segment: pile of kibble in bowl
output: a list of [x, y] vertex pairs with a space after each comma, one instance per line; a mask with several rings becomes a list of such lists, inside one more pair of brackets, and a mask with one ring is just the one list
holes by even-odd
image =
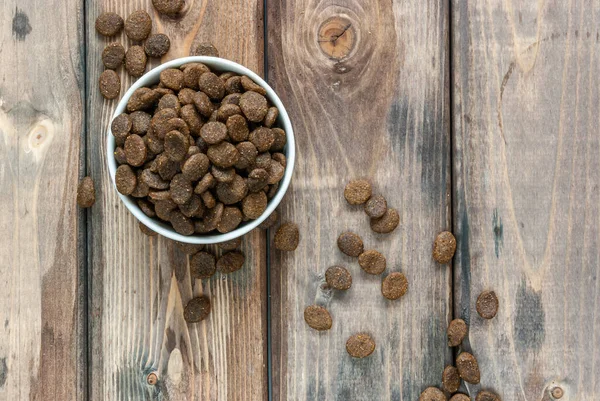
[[245, 221], [257, 219], [266, 209], [268, 200], [275, 196], [286, 167], [286, 157], [282, 152], [286, 143], [286, 132], [275, 125], [279, 112], [267, 99], [265, 89], [247, 77], [230, 72], [215, 72], [202, 63], [190, 63], [178, 68], [167, 68], [160, 73], [160, 82], [153, 87], [138, 88], [128, 101], [125, 112], [112, 120], [111, 129], [117, 145], [114, 155], [118, 165], [115, 177], [117, 190], [122, 194], [136, 198], [137, 204], [145, 214], [171, 225], [176, 232], [183, 235], [204, 234], [214, 231], [225, 233], [232, 231]]

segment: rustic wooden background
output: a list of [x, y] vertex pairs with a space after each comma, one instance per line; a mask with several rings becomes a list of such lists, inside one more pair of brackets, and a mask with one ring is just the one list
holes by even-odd
[[[0, 400], [416, 400], [424, 387], [440, 384], [442, 370], [457, 354], [446, 346], [445, 328], [452, 317], [462, 317], [471, 325], [465, 347], [480, 359], [482, 385], [461, 388], [474, 398], [480, 389], [493, 389], [504, 401], [565, 400], [600, 399], [600, 249], [600, 2], [593, 0], [472, 0], [187, 0], [183, 17], [174, 20], [154, 13], [150, 0], [64, 0], [51, 5], [41, 0], [3, 0], [0, 10], [0, 247]], [[138, 8], [153, 14], [154, 32], [166, 32], [174, 45], [162, 61], [187, 55], [194, 43], [214, 42], [223, 57], [242, 63], [267, 78], [287, 106], [296, 132], [298, 157], [293, 183], [280, 208], [283, 220], [299, 223], [302, 243], [296, 253], [282, 254], [269, 246], [273, 233], [254, 232], [242, 242], [248, 261], [243, 271], [203, 282], [190, 280], [187, 257], [165, 239], [145, 237], [111, 188], [104, 157], [106, 129], [116, 103], [100, 97], [96, 80], [102, 70], [100, 55], [108, 40], [97, 35], [92, 24], [102, 11], [114, 11], [125, 17]], [[356, 263], [335, 249], [336, 236], [347, 228], [362, 234], [368, 247], [381, 250], [388, 258], [388, 271], [403, 271], [410, 281], [409, 293], [398, 302], [386, 302], [379, 294], [380, 278], [363, 275]], [[343, 201], [343, 185], [354, 177], [367, 177], [400, 213], [401, 225], [392, 235], [373, 235], [363, 212]], [[459, 244], [453, 266], [438, 267], [429, 256], [434, 235], [443, 229], [453, 229]], [[351, 360], [343, 349], [346, 338], [357, 330], [371, 331], [377, 342], [376, 352], [366, 360]], [[210, 295], [214, 306], [212, 316], [202, 324], [186, 325], [181, 308], [194, 294]], [[328, 306], [335, 320], [331, 331], [319, 334], [307, 328], [302, 319], [303, 308], [312, 302]], [[325, 268], [335, 263], [347, 264], [356, 282], [348, 293], [334, 293], [323, 287]], [[97, 204], [83, 213], [74, 205], [78, 178], [89, 174], [96, 180]], [[494, 289], [501, 300], [497, 318], [486, 322], [474, 312], [475, 298], [483, 289]], [[159, 378], [154, 386], [146, 381], [151, 372]], [[122, 71], [123, 88], [133, 81]]]

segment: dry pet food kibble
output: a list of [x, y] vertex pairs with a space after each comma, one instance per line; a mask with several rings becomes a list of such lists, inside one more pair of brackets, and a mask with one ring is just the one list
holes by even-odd
[[362, 254], [364, 250], [364, 246], [361, 237], [354, 233], [350, 232], [344, 232], [338, 237], [337, 244], [339, 249], [345, 254], [353, 257], [357, 257]]
[[113, 12], [105, 12], [100, 15], [97, 19], [95, 23], [95, 27], [98, 33], [102, 35], [110, 37], [115, 35], [119, 33], [123, 28], [124, 24], [123, 18], [117, 14]]
[[211, 309], [211, 304], [209, 299], [205, 296], [201, 296], [192, 299], [188, 302], [184, 309], [184, 319], [189, 323], [194, 323], [199, 322], [207, 318], [210, 313]]
[[453, 234], [447, 231], [444, 231], [437, 235], [434, 242], [432, 254], [434, 259], [439, 263], [444, 264], [449, 263], [454, 255], [456, 248], [456, 240]]
[[109, 99], [114, 99], [119, 96], [120, 92], [120, 88], [121, 84], [119, 76], [115, 71], [109, 69], [104, 71], [100, 76], [99, 81], [99, 88], [101, 93], [104, 98]]
[[293, 251], [297, 248], [299, 241], [299, 231], [297, 225], [293, 223], [285, 223], [280, 226], [275, 234], [274, 239], [274, 244], [276, 249], [284, 251]]
[[393, 231], [398, 225], [400, 220], [397, 210], [392, 208], [388, 208], [382, 217], [378, 218], [371, 218], [370, 223], [371, 228], [374, 232], [381, 233], [389, 233]]
[[395, 300], [400, 298], [407, 292], [408, 286], [408, 282], [404, 274], [397, 272], [392, 272], [383, 280], [381, 290], [384, 297], [391, 300]]
[[184, 0], [152, 0], [152, 3], [156, 11], [162, 14], [170, 16], [174, 16], [178, 14], [182, 9], [184, 5]]
[[364, 271], [369, 274], [377, 275], [382, 273], [386, 268], [386, 260], [384, 256], [379, 252], [374, 250], [367, 250], [360, 254], [358, 258], [359, 264]]
[[321, 331], [330, 329], [332, 325], [332, 319], [328, 311], [324, 308], [320, 306], [316, 305], [311, 305], [306, 308], [304, 312], [304, 318], [307, 324], [313, 329]]
[[125, 55], [125, 50], [123, 46], [119, 43], [109, 43], [103, 51], [102, 56], [102, 62], [106, 68], [114, 70], [123, 64], [124, 59]]
[[164, 34], [160, 33], [151, 35], [146, 41], [144, 45], [144, 49], [148, 57], [159, 58], [166, 54], [170, 48], [170, 40], [168, 36]]
[[225, 253], [221, 256], [217, 262], [217, 269], [221, 272], [225, 274], [232, 273], [242, 268], [245, 261], [244, 255], [239, 251], [233, 251]]
[[493, 393], [488, 391], [484, 390], [480, 391], [476, 397], [475, 401], [501, 401], [500, 397]]
[[344, 192], [344, 196], [349, 204], [353, 205], [364, 204], [371, 197], [372, 191], [371, 186], [369, 182], [365, 180], [353, 180], [348, 183], [345, 188]]
[[460, 382], [461, 380], [457, 368], [453, 366], [446, 366], [443, 372], [442, 377], [442, 385], [444, 390], [451, 394], [457, 392], [460, 386]]
[[190, 273], [192, 278], [197, 279], [207, 279], [211, 277], [215, 274], [216, 268], [216, 261], [214, 256], [207, 252], [201, 251], [191, 256], [190, 262]]
[[446, 401], [447, 399], [446, 395], [439, 389], [435, 387], [427, 387], [421, 394], [419, 398], [419, 401]]
[[363, 358], [368, 356], [372, 354], [375, 349], [375, 342], [369, 334], [365, 333], [359, 333], [352, 336], [347, 340], [346, 345], [346, 349], [349, 355], [356, 358]]
[[210, 43], [207, 42], [203, 42], [193, 47], [190, 51], [190, 56], [204, 56], [219, 57], [219, 53], [216, 47]]
[[468, 328], [464, 320], [460, 319], [455, 319], [450, 322], [447, 330], [448, 346], [452, 347], [459, 346], [467, 335], [468, 331]]
[[[261, 218], [267, 209], [268, 203], [277, 192], [288, 165], [286, 155], [282, 152], [285, 145], [285, 131], [276, 126], [278, 111], [264, 96], [265, 90], [248, 78], [232, 72], [214, 72], [203, 63], [190, 63], [177, 68], [166, 68], [161, 71], [159, 85], [137, 88], [128, 100], [125, 113], [115, 117], [110, 127], [117, 147], [113, 150], [118, 166], [116, 181], [119, 192], [137, 198], [139, 207], [149, 216], [171, 225], [176, 232], [183, 235], [204, 234], [216, 231], [223, 233], [232, 232], [249, 221]], [[131, 46], [125, 55], [125, 67], [131, 75], [138, 76], [144, 73], [148, 55], [158, 57], [168, 50], [168, 38], [157, 34], [150, 37], [143, 46]], [[275, 246], [282, 250], [294, 250], [298, 245], [299, 233], [295, 225], [283, 225], [275, 238]], [[145, 25], [142, 13], [130, 16], [125, 26], [130, 35]], [[241, 257], [235, 254], [226, 256], [222, 263], [232, 261], [236, 263], [224, 271], [236, 268]], [[275, 212], [261, 227], [270, 226], [278, 220]], [[155, 2], [157, 7], [167, 7], [170, 1]], [[271, 116], [265, 121], [267, 111]]]
[[80, 182], [78, 186], [77, 195], [77, 204], [82, 208], [88, 208], [92, 206], [95, 202], [95, 190], [93, 181], [91, 177], [84, 177]]
[[149, 14], [145, 11], [141, 10], [137, 10], [130, 14], [124, 24], [125, 32], [129, 39], [136, 41], [141, 41], [147, 38], [151, 32], [152, 26], [152, 22]]
[[352, 284], [352, 277], [349, 271], [345, 268], [341, 266], [333, 266], [328, 268], [325, 274], [325, 278], [328, 285], [332, 288], [339, 290], [346, 290], [350, 288]]
[[387, 211], [387, 202], [385, 198], [381, 195], [375, 195], [370, 198], [365, 204], [364, 208], [365, 212], [369, 217], [374, 218], [379, 218], [383, 216]]
[[470, 401], [470, 397], [464, 394], [454, 394], [450, 400], [451, 401]]
[[220, 248], [226, 251], [231, 251], [235, 250], [240, 247], [242, 239], [241, 240], [241, 237], [235, 239], [224, 242], [217, 244], [219, 248]]
[[456, 359], [456, 366], [458, 370], [460, 377], [466, 382], [473, 384], [478, 384], [480, 381], [480, 373], [478, 364], [476, 358], [471, 354], [467, 352], [461, 352]]
[[175, 246], [183, 252], [189, 255], [192, 255], [202, 250], [205, 246], [202, 244], [192, 244], [175, 241], [174, 242]]
[[482, 318], [487, 319], [491, 319], [495, 317], [497, 313], [498, 309], [499, 303], [498, 299], [494, 291], [483, 291], [478, 297], [476, 303], [476, 309], [478, 313]]

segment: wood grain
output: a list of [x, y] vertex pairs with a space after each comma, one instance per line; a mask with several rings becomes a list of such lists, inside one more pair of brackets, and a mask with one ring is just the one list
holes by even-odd
[[[263, 69], [262, 0], [224, 0], [218, 1], [186, 1], [185, 14], [175, 20], [155, 14], [150, 1], [125, 2], [119, 1], [97, 1], [88, 6], [88, 55], [89, 165], [97, 182], [100, 205], [92, 214], [91, 258], [91, 399], [224, 400], [245, 400], [264, 399], [267, 393], [266, 326], [266, 246], [264, 233], [254, 232], [243, 243], [246, 261], [243, 271], [225, 277], [218, 275], [207, 281], [190, 281], [188, 258], [165, 239], [148, 238], [139, 231], [137, 223], [117, 197], [109, 178], [105, 158], [105, 135], [116, 102], [104, 101], [98, 92], [97, 78], [102, 70], [101, 51], [109, 41], [97, 36], [92, 24], [101, 11], [114, 11], [125, 17], [136, 9], [143, 9], [153, 14], [154, 32], [168, 33], [174, 46], [162, 61], [188, 55], [190, 46], [199, 41], [210, 41], [216, 45], [222, 56], [241, 63], [260, 73]], [[190, 298], [203, 293], [211, 298], [213, 311], [204, 323], [188, 325], [183, 318], [183, 308]], [[149, 373], [157, 374], [158, 383], [152, 386], [146, 382]], [[122, 70], [123, 91], [133, 82]], [[127, 48], [128, 43], [123, 34], [119, 39]]]
[[82, 1], [66, 0], [57, 7], [47, 8], [43, 14], [35, 11], [46, 7], [38, 1], [8, 1], [0, 3], [1, 61], [0, 67], [0, 202], [3, 211], [0, 217], [0, 339], [0, 400], [83, 400], [86, 391], [85, 358], [85, 215], [76, 205], [77, 180], [86, 173], [80, 166], [85, 142], [83, 141], [84, 115], [83, 93], [84, 87], [83, 22]]
[[[437, 232], [450, 228], [450, 154], [448, 70], [448, 5], [441, 1], [339, 1], [334, 3], [308, 0], [272, 0], [268, 7], [268, 56], [269, 78], [291, 115], [297, 141], [298, 159], [292, 186], [281, 207], [283, 221], [293, 221], [300, 226], [300, 246], [294, 253], [271, 252], [273, 359], [273, 400], [416, 400], [424, 387], [440, 384], [442, 370], [452, 357], [444, 335], [451, 312], [451, 268], [436, 266], [431, 257], [432, 242]], [[387, 257], [388, 271], [403, 271], [409, 280], [408, 294], [396, 302], [384, 300], [380, 291], [382, 277], [365, 275], [355, 260], [340, 253], [335, 244], [339, 234], [347, 229], [361, 234], [367, 247], [380, 250]], [[345, 183], [360, 176], [372, 180], [375, 192], [385, 195], [390, 206], [399, 209], [402, 225], [390, 235], [374, 235], [362, 207], [350, 207], [342, 197]], [[359, 331], [370, 331], [378, 344], [374, 354], [363, 360], [351, 360], [345, 349], [346, 338]], [[324, 271], [333, 264], [347, 265], [354, 277], [353, 287], [345, 293], [333, 292], [324, 286]], [[302, 321], [305, 307], [315, 302], [330, 309], [334, 325], [329, 332], [315, 332]]]
[[[490, 388], [499, 393], [503, 400], [551, 400], [556, 386], [564, 392], [560, 401], [597, 399], [600, 392], [600, 360], [598, 307], [600, 303], [599, 264], [600, 183], [599, 78], [600, 35], [598, 28], [600, 5], [593, 1], [566, 1], [525, 2], [503, 1], [469, 2], [454, 0], [452, 4], [454, 116], [454, 229], [458, 236], [459, 250], [456, 257], [455, 296], [455, 313], [470, 322], [470, 333], [467, 345], [479, 359], [482, 376], [481, 386], [469, 386], [472, 396], [482, 388]], [[484, 321], [475, 313], [475, 300], [483, 289], [494, 289], [500, 300], [499, 314], [492, 321]]]

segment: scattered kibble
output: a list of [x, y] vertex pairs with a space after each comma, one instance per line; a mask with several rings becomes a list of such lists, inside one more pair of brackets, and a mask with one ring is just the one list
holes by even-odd
[[376, 344], [373, 338], [369, 334], [365, 333], [359, 333], [352, 336], [347, 340], [346, 345], [346, 349], [349, 355], [355, 358], [364, 358], [372, 354], [375, 349]]
[[439, 233], [435, 239], [432, 252], [434, 260], [441, 264], [445, 264], [449, 263], [452, 259], [454, 255], [456, 248], [456, 240], [453, 234], [447, 231]]
[[461, 352], [456, 359], [456, 366], [458, 370], [460, 377], [466, 382], [473, 384], [478, 384], [480, 381], [480, 373], [478, 363], [475, 357], [471, 353], [465, 352]]
[[408, 282], [404, 274], [399, 272], [391, 272], [382, 282], [381, 290], [384, 297], [391, 300], [395, 300], [400, 298], [407, 292], [408, 286]]
[[243, 253], [239, 251], [232, 251], [223, 254], [217, 261], [217, 269], [221, 272], [225, 274], [232, 273], [242, 268], [245, 261], [245, 258]]
[[352, 277], [349, 271], [345, 267], [339, 266], [333, 266], [328, 268], [325, 274], [325, 278], [327, 283], [331, 288], [339, 290], [346, 290], [350, 288], [352, 284]]
[[457, 368], [449, 365], [445, 367], [442, 376], [442, 386], [445, 391], [451, 394], [457, 392], [460, 386], [461, 379]]
[[176, 247], [186, 254], [191, 255], [195, 254], [200, 251], [204, 249], [206, 247], [202, 244], [192, 244], [175, 241], [173, 241]]
[[363, 204], [368, 201], [371, 196], [372, 192], [371, 184], [365, 180], [353, 180], [348, 183], [345, 188], [344, 192], [344, 196], [349, 204], [356, 205]]
[[478, 297], [476, 303], [476, 309], [478, 313], [482, 318], [487, 319], [491, 319], [495, 317], [497, 313], [499, 305], [498, 299], [494, 291], [483, 291]]
[[382, 217], [376, 218], [371, 218], [370, 223], [371, 228], [374, 232], [379, 233], [389, 233], [396, 229], [399, 223], [400, 219], [397, 210], [392, 208], [388, 208]]
[[419, 398], [419, 401], [446, 401], [447, 399], [446, 395], [438, 388], [434, 387], [427, 387], [421, 394]]
[[316, 330], [322, 331], [331, 329], [332, 324], [332, 320], [331, 316], [328, 311], [324, 308], [320, 306], [316, 305], [311, 305], [306, 308], [304, 312], [304, 318], [307, 324], [312, 328]]
[[467, 335], [468, 331], [467, 324], [461, 319], [455, 319], [450, 322], [447, 330], [448, 346], [452, 347], [459, 346]]
[[219, 57], [219, 53], [216, 47], [210, 43], [206, 42], [202, 42], [194, 46], [190, 51], [190, 56], [204, 56]]
[[243, 238], [240, 237], [224, 242], [218, 244], [218, 247], [226, 251], [232, 251], [237, 249], [240, 247], [242, 239]]
[[450, 401], [470, 401], [470, 399], [467, 395], [459, 393], [460, 394], [456, 394], [451, 397]]
[[99, 34], [109, 37], [114, 36], [120, 32], [123, 28], [124, 24], [123, 18], [117, 14], [113, 12], [104, 12], [96, 19], [95, 26], [96, 29]]
[[352, 232], [344, 232], [338, 237], [337, 244], [339, 249], [345, 254], [353, 257], [357, 257], [363, 253], [364, 249], [364, 245], [362, 240], [360, 236]]
[[481, 390], [478, 394], [475, 401], [501, 401], [500, 397], [497, 395], [491, 392], [485, 390]]
[[149, 14], [143, 10], [138, 10], [130, 14], [125, 22], [124, 27], [127, 37], [133, 41], [142, 41], [148, 37], [151, 31], [152, 27], [152, 21]]
[[175, 16], [181, 11], [185, 4], [184, 0], [152, 0], [152, 3], [157, 12], [169, 16]]
[[87, 176], [80, 181], [78, 186], [77, 195], [77, 204], [82, 208], [88, 208], [94, 205], [95, 201], [95, 192], [94, 183], [91, 177]]
[[[376, 275], [381, 274], [386, 268], [386, 260], [384, 256], [379, 252], [375, 250], [367, 250], [359, 255], [358, 260], [359, 264], [364, 271], [369, 274]], [[398, 276], [393, 276], [395, 281]]]
[[112, 42], [108, 44], [104, 49], [102, 53], [102, 62], [107, 69], [117, 70], [116, 69], [123, 64], [125, 56], [125, 50], [123, 46], [119, 43]]
[[103, 97], [107, 99], [114, 99], [118, 97], [120, 93], [120, 88], [121, 84], [119, 75], [113, 70], [109, 69], [100, 74], [99, 81], [99, 86], [100, 92]]
[[205, 296], [201, 296], [192, 299], [188, 302], [184, 309], [184, 319], [189, 323], [194, 323], [199, 322], [207, 318], [210, 313], [211, 309], [211, 304], [209, 299]]
[[385, 198], [381, 195], [374, 195], [366, 202], [364, 208], [365, 212], [369, 217], [374, 218], [379, 218], [383, 216], [387, 211], [387, 202]]
[[164, 34], [161, 33], [157, 34], [153, 34], [149, 36], [144, 45], [144, 49], [148, 57], [159, 58], [166, 54], [170, 48], [170, 40], [168, 36]]
[[[144, 50], [141, 46], [131, 46], [127, 51], [125, 55], [125, 68], [130, 75], [134, 77], [138, 77], [144, 74], [146, 67], [147, 62], [147, 58], [146, 54]], [[137, 108], [136, 109], [146, 108], [150, 106], [148, 103], [148, 106]]]
[[283, 251], [293, 251], [297, 248], [299, 241], [299, 233], [298, 226], [293, 223], [283, 223], [277, 230], [274, 237], [274, 245], [276, 249]]
[[207, 252], [203, 251], [200, 251], [194, 254], [193, 254], [190, 260], [190, 273], [192, 278], [197, 279], [207, 279], [211, 277], [215, 274], [216, 268], [216, 261], [215, 256]]

